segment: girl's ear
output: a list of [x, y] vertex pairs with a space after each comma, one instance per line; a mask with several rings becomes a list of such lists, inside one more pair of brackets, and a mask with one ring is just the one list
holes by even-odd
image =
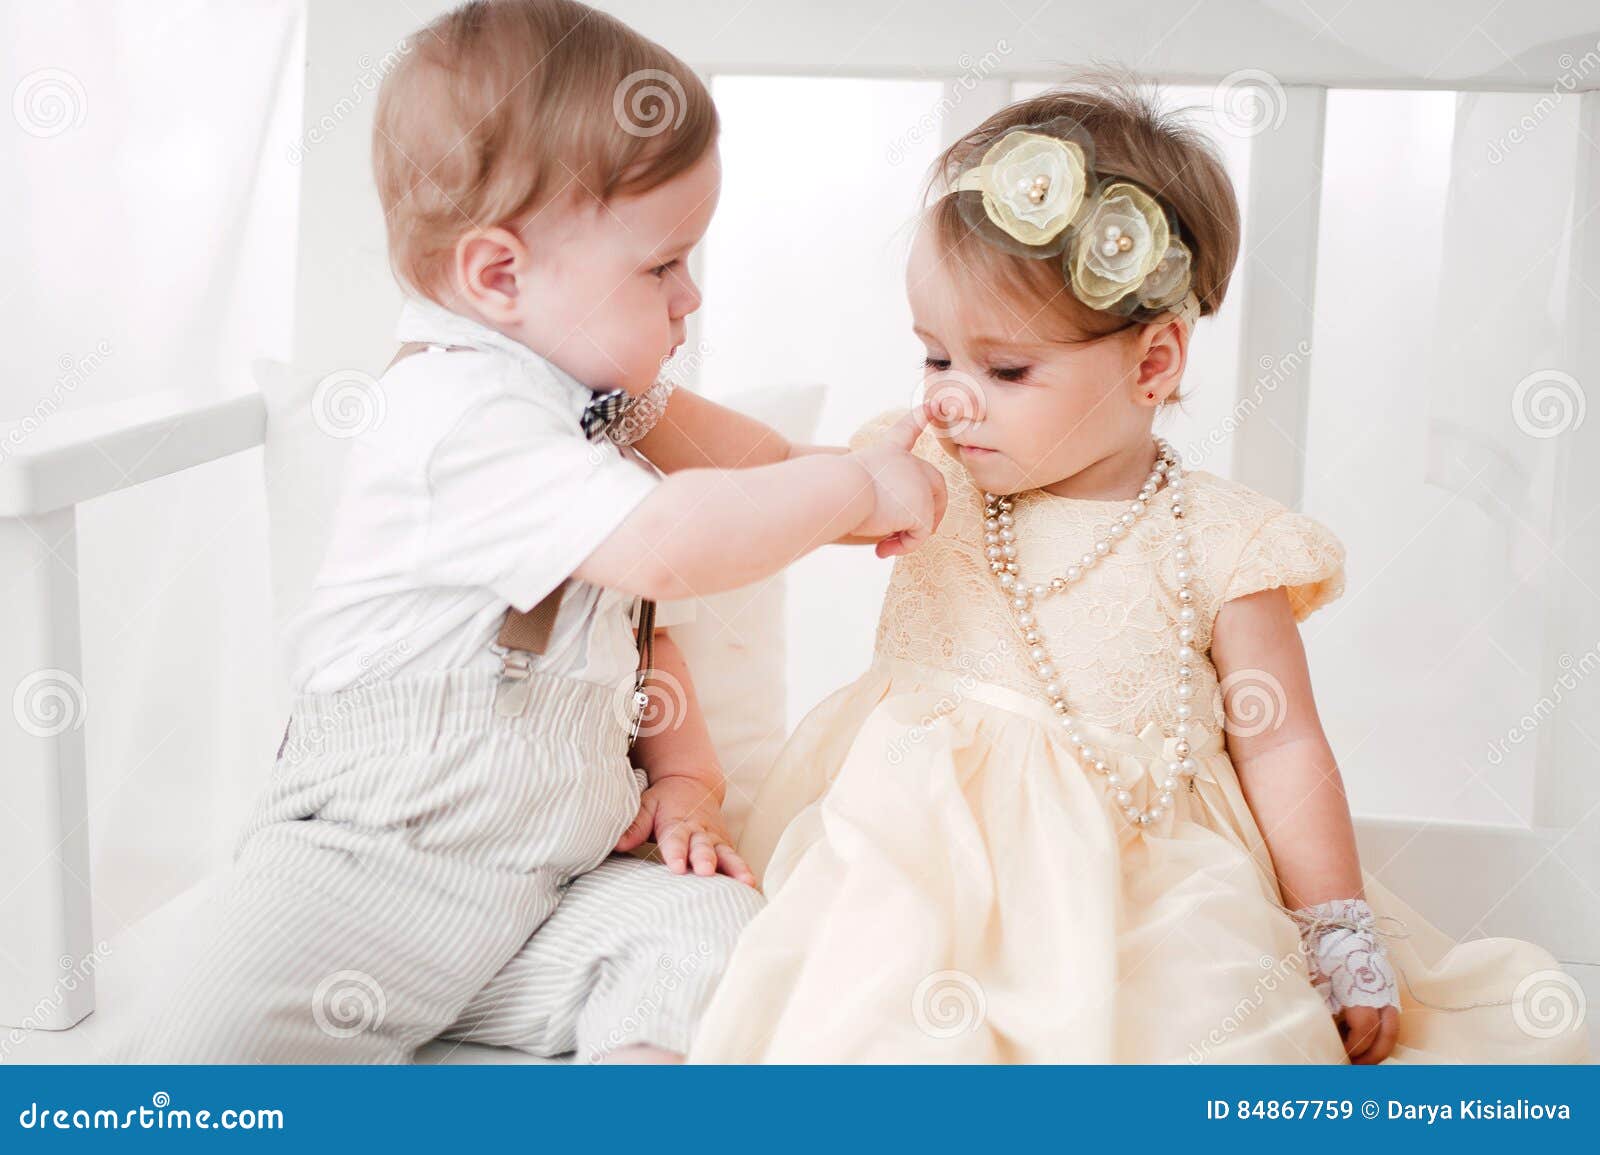
[[516, 320], [519, 288], [516, 276], [528, 269], [530, 253], [525, 242], [509, 229], [497, 227], [470, 231], [457, 241], [454, 257], [454, 277], [459, 295], [489, 322], [511, 323]]
[[1134, 377], [1135, 399], [1137, 404], [1152, 408], [1159, 406], [1178, 391], [1186, 363], [1188, 330], [1179, 320], [1171, 320], [1147, 325], [1140, 339], [1140, 361]]

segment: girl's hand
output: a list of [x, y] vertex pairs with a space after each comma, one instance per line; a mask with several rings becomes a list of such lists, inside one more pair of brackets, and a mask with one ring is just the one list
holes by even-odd
[[700, 779], [684, 775], [667, 775], [653, 781], [642, 793], [639, 813], [615, 846], [616, 851], [630, 851], [653, 837], [666, 864], [675, 872], [710, 876], [720, 872], [756, 889], [757, 878], [731, 844], [717, 799]]
[[1380, 1063], [1392, 1053], [1397, 1039], [1399, 1010], [1396, 1006], [1375, 1007], [1354, 1006], [1341, 1009], [1333, 1018], [1340, 1031], [1348, 1058], [1352, 1064], [1365, 1065]]
[[1376, 933], [1376, 914], [1363, 898], [1332, 899], [1289, 912], [1298, 923], [1307, 962], [1307, 976], [1333, 1016], [1349, 1061], [1358, 1064], [1378, 1064], [1390, 1055], [1397, 1040], [1400, 997], [1397, 973]]

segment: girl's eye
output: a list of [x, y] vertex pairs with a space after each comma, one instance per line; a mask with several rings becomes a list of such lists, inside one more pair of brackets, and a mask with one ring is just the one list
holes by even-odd
[[926, 370], [941, 372], [947, 371], [950, 367], [951, 363], [948, 359], [939, 359], [931, 357], [925, 357], [922, 363], [922, 367]]
[[1019, 366], [1015, 367], [994, 367], [989, 370], [990, 374], [998, 380], [1008, 382], [1018, 382], [1025, 378], [1029, 370], [1029, 366]]
[[666, 274], [679, 265], [679, 260], [675, 259], [671, 261], [653, 268], [650, 271], [652, 275], [659, 279], [664, 278]]

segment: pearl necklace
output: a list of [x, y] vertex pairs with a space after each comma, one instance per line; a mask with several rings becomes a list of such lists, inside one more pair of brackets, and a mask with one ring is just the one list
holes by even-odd
[[[1199, 769], [1190, 751], [1194, 663], [1195, 613], [1188, 533], [1183, 524], [1183, 478], [1180, 460], [1166, 439], [1156, 438], [1157, 458], [1153, 469], [1128, 508], [1066, 573], [1031, 587], [1020, 578], [1012, 497], [984, 493], [986, 554], [1001, 591], [1007, 597], [1017, 627], [1028, 647], [1028, 657], [1058, 720], [1083, 763], [1104, 776], [1127, 821], [1141, 828], [1159, 820], [1171, 809], [1177, 789]], [[1078, 719], [1072, 715], [1032, 611], [1036, 602], [1065, 591], [1111, 552], [1114, 544], [1150, 513], [1152, 499], [1165, 482], [1175, 526], [1173, 537], [1179, 607], [1175, 633], [1179, 666], [1177, 721], [1168, 737], [1174, 741], [1175, 759], [1169, 761], [1155, 804], [1144, 810], [1137, 806], [1121, 777], [1083, 737]]]

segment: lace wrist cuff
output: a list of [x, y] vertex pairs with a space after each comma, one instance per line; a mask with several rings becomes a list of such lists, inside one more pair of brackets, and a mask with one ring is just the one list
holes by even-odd
[[1308, 960], [1310, 979], [1333, 1014], [1349, 1006], [1400, 1006], [1396, 974], [1376, 934], [1374, 913], [1363, 899], [1338, 899], [1290, 912], [1299, 925]]

